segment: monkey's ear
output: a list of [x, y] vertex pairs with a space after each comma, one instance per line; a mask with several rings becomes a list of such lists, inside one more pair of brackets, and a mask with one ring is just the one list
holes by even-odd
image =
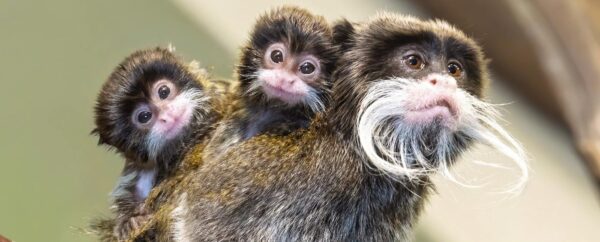
[[334, 22], [333, 27], [333, 38], [334, 44], [338, 46], [342, 52], [346, 51], [354, 45], [354, 38], [355, 28], [354, 24], [348, 21], [348, 20], [344, 18]]
[[100, 129], [97, 128], [93, 129], [90, 133], [90, 135], [97, 135], [99, 137], [98, 141], [98, 145], [100, 145], [107, 144], [107, 143], [102, 137], [99, 132], [99, 130]]

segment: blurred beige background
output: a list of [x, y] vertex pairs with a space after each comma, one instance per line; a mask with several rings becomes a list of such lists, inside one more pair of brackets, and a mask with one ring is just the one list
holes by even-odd
[[[17, 241], [91, 241], [95, 240], [80, 231], [92, 217], [107, 213], [108, 195], [122, 167], [121, 159], [106, 149], [96, 146], [96, 138], [88, 134], [93, 128], [92, 109], [100, 85], [120, 60], [129, 53], [137, 49], [172, 43], [177, 47], [177, 52], [189, 60], [196, 59], [209, 66], [217, 77], [231, 77], [239, 46], [245, 39], [249, 29], [257, 15], [269, 8], [289, 1], [198, 1], [186, 0], [164, 1], [84, 1], [68, 0], [46, 1], [0, 1], [0, 218], [0, 234]], [[516, 197], [495, 193], [515, 180], [516, 170], [492, 169], [476, 165], [475, 160], [503, 163], [505, 158], [482, 146], [467, 155], [455, 170], [461, 181], [482, 187], [466, 188], [442, 178], [436, 179], [438, 194], [430, 199], [416, 232], [416, 241], [600, 241], [600, 210], [596, 191], [572, 145], [566, 129], [544, 115], [503, 83], [509, 76], [496, 76], [489, 96], [493, 103], [510, 103], [504, 107], [507, 128], [523, 143], [531, 158], [532, 177], [526, 189]], [[334, 20], [342, 16], [358, 21], [363, 20], [380, 10], [408, 13], [426, 18], [432, 15], [408, 0], [338, 1], [305, 0], [298, 4]]]

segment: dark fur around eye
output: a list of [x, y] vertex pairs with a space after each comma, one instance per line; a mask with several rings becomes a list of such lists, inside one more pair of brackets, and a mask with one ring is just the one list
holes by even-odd
[[458, 77], [462, 76], [463, 70], [461, 66], [459, 64], [455, 63], [450, 63], [447, 65], [448, 73], [449, 73], [453, 76]]
[[299, 68], [301, 73], [306, 74], [310, 74], [314, 72], [316, 68], [313, 63], [308, 62], [304, 62]]
[[170, 90], [168, 86], [165, 85], [161, 86], [158, 90], [158, 94], [161, 99], [165, 99], [168, 98], [169, 94], [170, 94]]
[[143, 111], [138, 114], [137, 119], [139, 123], [144, 124], [151, 120], [152, 117], [152, 113], [148, 111]]
[[275, 63], [279, 63], [283, 62], [284, 56], [283, 58], [283, 53], [279, 50], [273, 50], [270, 55], [271, 60]]

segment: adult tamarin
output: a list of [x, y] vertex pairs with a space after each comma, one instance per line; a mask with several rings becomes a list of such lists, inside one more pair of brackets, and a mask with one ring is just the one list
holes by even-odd
[[362, 25], [344, 24], [338, 27], [348, 34], [347, 50], [340, 60], [338, 69], [334, 74], [331, 105], [325, 112], [318, 114], [307, 129], [280, 136], [260, 135], [235, 145], [222, 156], [209, 160], [193, 172], [188, 173], [169, 203], [160, 207], [163, 217], [154, 218], [158, 227], [169, 228], [161, 237], [181, 241], [250, 240], [265, 241], [406, 241], [432, 186], [428, 178], [432, 171], [445, 170], [474, 142], [488, 144], [514, 160], [522, 170], [522, 178], [516, 187], [520, 187], [527, 177], [527, 169], [522, 148], [497, 124], [495, 108], [481, 99], [484, 86], [488, 79], [486, 61], [480, 47], [460, 31], [443, 21], [427, 21], [383, 12]]
[[[102, 231], [105, 237], [112, 237], [120, 240], [127, 237], [131, 231], [136, 229], [143, 224], [147, 216], [142, 206], [144, 200], [154, 185], [175, 170], [188, 148], [200, 143], [202, 137], [208, 134], [219, 116], [209, 99], [214, 94], [211, 89], [205, 87], [208, 82], [202, 71], [193, 64], [186, 65], [168, 49], [154, 48], [134, 52], [118, 65], [103, 86], [97, 100], [95, 111], [95, 127], [93, 133], [99, 136], [99, 143], [113, 148], [127, 160], [118, 183], [113, 192], [113, 210], [116, 216], [112, 224], [113, 233], [107, 235], [107, 231]], [[102, 221], [95, 225], [99, 226], [110, 221]]]

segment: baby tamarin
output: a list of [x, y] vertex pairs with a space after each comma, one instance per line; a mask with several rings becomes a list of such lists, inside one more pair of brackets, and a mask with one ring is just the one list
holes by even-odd
[[[260, 17], [255, 26], [248, 43], [242, 50], [240, 63], [237, 71], [239, 80], [237, 95], [228, 94], [221, 103], [228, 102], [232, 111], [224, 111], [229, 117], [219, 127], [223, 128], [214, 135], [213, 145], [226, 149], [233, 143], [250, 138], [260, 133], [285, 134], [306, 126], [317, 111], [322, 111], [327, 101], [330, 85], [330, 75], [338, 53], [332, 42], [332, 30], [323, 17], [312, 15], [306, 10], [294, 7], [282, 7], [275, 9]], [[128, 227], [138, 227], [139, 222], [132, 220], [137, 225]], [[169, 194], [169, 192], [164, 192], [160, 195]]]
[[281, 136], [261, 135], [234, 145], [225, 154], [210, 161], [187, 175], [169, 204], [162, 206], [167, 215], [155, 219], [157, 226], [171, 228], [161, 237], [181, 241], [406, 241], [432, 186], [428, 179], [432, 171], [447, 169], [474, 141], [488, 144], [514, 160], [521, 169], [524, 182], [528, 176], [523, 150], [498, 124], [493, 106], [481, 100], [483, 88], [488, 80], [486, 62], [480, 47], [460, 31], [443, 21], [423, 21], [410, 17], [384, 13], [359, 26], [343, 22], [341, 27], [347, 35], [344, 54], [335, 73], [330, 107], [315, 117], [308, 129]]
[[200, 70], [191, 65], [184, 65], [169, 49], [155, 48], [135, 52], [120, 63], [104, 84], [98, 97], [95, 109], [95, 121], [96, 127], [93, 132], [99, 136], [99, 144], [108, 145], [126, 158], [125, 165], [117, 185], [113, 193], [115, 218], [114, 223], [114, 235], [118, 240], [126, 238], [131, 231], [137, 229], [144, 222], [146, 215], [142, 208], [142, 203], [154, 185], [174, 170], [189, 147], [196, 145], [202, 136], [208, 133], [218, 116], [209, 103], [209, 95], [200, 81], [206, 81]]
[[240, 60], [237, 69], [237, 76], [239, 83], [238, 93], [241, 105], [224, 123], [214, 136], [212, 153], [220, 154], [232, 144], [252, 137], [258, 134], [267, 133], [275, 135], [283, 135], [298, 129], [307, 127], [315, 113], [322, 111], [328, 102], [331, 85], [330, 76], [339, 54], [332, 40], [332, 31], [330, 26], [322, 16], [314, 15], [304, 9], [287, 6], [273, 9], [259, 17], [251, 33], [247, 44], [242, 48]]
[[245, 105], [245, 111], [248, 115], [244, 118], [244, 137], [249, 137], [277, 126], [278, 120], [287, 123], [295, 123], [291, 126], [307, 127], [309, 120], [314, 114], [324, 109], [331, 86], [330, 79], [338, 53], [332, 42], [332, 34], [331, 27], [322, 16], [314, 15], [304, 9], [286, 6], [274, 9], [259, 17], [250, 36], [248, 43], [243, 48], [237, 72], [241, 87], [241, 92]]
[[304, 9], [288, 6], [274, 9], [259, 17], [250, 35], [249, 41], [242, 49], [237, 71], [238, 84], [235, 97], [220, 102], [231, 102], [232, 110], [220, 124], [218, 130], [214, 133], [207, 154], [220, 155], [237, 142], [248, 139], [259, 134], [283, 135], [308, 126], [311, 118], [318, 112], [323, 111], [328, 102], [331, 85], [330, 76], [339, 55], [338, 48], [334, 45], [331, 26], [320, 16], [314, 15]]

